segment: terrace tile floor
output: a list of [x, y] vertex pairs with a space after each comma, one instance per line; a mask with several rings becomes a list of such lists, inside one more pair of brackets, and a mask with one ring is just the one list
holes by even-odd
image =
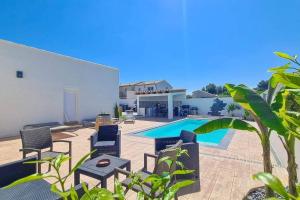
[[[199, 199], [206, 200], [220, 199], [224, 200], [229, 199], [237, 200], [242, 199], [248, 190], [254, 187], [263, 185], [261, 183], [251, 179], [252, 174], [263, 170], [261, 153], [262, 154], [260, 143], [256, 135], [242, 131], [236, 131], [227, 149], [224, 150], [205, 146], [200, 146], [200, 172], [201, 190], [200, 192], [182, 196], [178, 199]], [[154, 153], [154, 141], [151, 139], [133, 136], [129, 133], [161, 125], [168, 122], [164, 120], [136, 120], [135, 124], [120, 124], [122, 132], [122, 148], [121, 157], [131, 160], [132, 170], [135, 171], [143, 167], [143, 155], [145, 152], [150, 153]], [[60, 138], [69, 135], [73, 137], [65, 138], [73, 142], [73, 164], [75, 164], [81, 157], [89, 152], [90, 148], [89, 137], [95, 130], [87, 128], [75, 131], [76, 135], [68, 133], [61, 134], [55, 134], [54, 137]], [[21, 153], [18, 151], [21, 147], [21, 142], [19, 138], [0, 140], [0, 164], [16, 160], [21, 158]], [[276, 161], [272, 157], [274, 165], [274, 174], [280, 177], [285, 183], [287, 180], [287, 176], [285, 168], [276, 165]], [[90, 187], [95, 185], [99, 182], [87, 177], [83, 177], [82, 180], [88, 182]], [[108, 179], [108, 189], [113, 190], [113, 178]], [[127, 194], [127, 199], [135, 199], [135, 193], [131, 192]], [[68, 169], [67, 164], [63, 168], [63, 172], [66, 174]], [[59, 150], [63, 150], [64, 146], [54, 146]], [[68, 184], [73, 184], [73, 177], [69, 180]], [[47, 166], [43, 165], [43, 170], [47, 171]]]

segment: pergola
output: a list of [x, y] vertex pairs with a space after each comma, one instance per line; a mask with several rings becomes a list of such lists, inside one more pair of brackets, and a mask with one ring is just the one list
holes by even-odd
[[153, 102], [158, 101], [156, 102], [166, 101], [168, 106], [168, 119], [173, 119], [174, 115], [173, 110], [175, 101], [180, 102], [186, 99], [186, 90], [184, 89], [171, 89], [173, 90], [161, 91], [152, 91], [142, 92], [136, 93], [137, 97], [137, 112], [140, 113], [140, 105], [141, 101], [146, 101]]

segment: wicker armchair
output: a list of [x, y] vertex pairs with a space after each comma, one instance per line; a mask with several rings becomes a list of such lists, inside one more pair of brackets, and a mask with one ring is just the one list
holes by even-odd
[[104, 126], [100, 126], [98, 132], [95, 133], [91, 136], [90, 141], [90, 147], [91, 151], [97, 150], [91, 155], [91, 158], [94, 158], [103, 154], [106, 154], [118, 157], [120, 157], [121, 149], [121, 132], [122, 131], [118, 130], [118, 125], [102, 125]]
[[[36, 173], [36, 164], [24, 164], [24, 162], [33, 161], [37, 159], [36, 157], [27, 157], [27, 158], [9, 163], [0, 166], [0, 172], [1, 176], [0, 181], [0, 199], [11, 200], [38, 200], [42, 199], [53, 200], [62, 200], [64, 199], [57, 194], [50, 191], [51, 184], [44, 180], [32, 181], [18, 185], [8, 189], [4, 189], [3, 187], [7, 186], [15, 181], [16, 181], [27, 176], [32, 175]], [[83, 189], [82, 184], [75, 186], [75, 190], [80, 198], [84, 193]]]
[[176, 178], [178, 180], [187, 180], [187, 179], [196, 181], [195, 182], [195, 183], [187, 187], [179, 189], [178, 196], [182, 195], [200, 191], [200, 177], [199, 172], [200, 174], [199, 157], [199, 144], [197, 143], [197, 139], [195, 134], [191, 132], [183, 130], [182, 130], [180, 135], [179, 137], [159, 138], [155, 139], [155, 151], [157, 155], [159, 151], [160, 151], [169, 147], [175, 144], [178, 141], [182, 139], [183, 143], [181, 147], [182, 149], [186, 149], [188, 152], [189, 156], [183, 155], [182, 156], [178, 158], [178, 161], [182, 162], [184, 166], [186, 169], [195, 170], [193, 174], [177, 175]]
[[27, 158], [9, 163], [1, 165], [0, 168], [0, 172], [1, 176], [0, 181], [0, 188], [1, 188], [10, 184], [17, 180], [22, 178], [36, 173], [36, 165], [34, 164], [24, 164], [24, 162], [32, 161], [36, 160], [36, 157], [29, 157]]
[[[163, 150], [158, 153], [158, 155], [154, 155], [146, 153], [144, 155], [144, 166], [140, 171], [139, 169], [138, 173], [141, 177], [143, 180], [152, 174], [162, 175], [164, 172], [168, 171], [171, 173], [175, 171], [176, 169], [176, 162], [172, 163], [174, 164], [169, 168], [169, 167], [166, 163], [162, 162], [158, 163], [161, 158], [168, 157], [173, 160], [176, 161], [177, 159], [177, 149], [175, 148], [180, 148], [182, 143], [182, 141], [178, 141], [176, 145], [172, 148], [170, 148]], [[127, 193], [129, 189], [130, 185], [132, 181], [130, 177], [131, 172], [119, 168], [115, 168], [115, 179], [119, 179], [119, 174], [125, 175], [127, 177], [122, 181], [120, 181], [121, 185], [125, 187], [126, 188], [125, 193]], [[154, 158], [155, 160], [155, 164], [154, 169], [151, 173], [148, 169], [148, 158]], [[143, 190], [150, 196], [150, 192], [151, 190], [150, 186], [146, 183], [143, 186]], [[138, 192], [142, 191], [142, 188], [136, 185], [135, 185], [130, 189], [136, 192]], [[176, 179], [175, 179], [170, 182], [170, 186], [176, 183]], [[155, 198], [160, 198], [161, 194], [162, 193], [157, 193]], [[177, 199], [177, 193], [174, 198]]]
[[[40, 127], [42, 128], [38, 128], [22, 130], [20, 132], [22, 143], [22, 149], [19, 150], [23, 152], [23, 158], [27, 158], [27, 154], [34, 152], [37, 153], [37, 159], [39, 160], [50, 157], [50, 158], [54, 158], [60, 154], [62, 153], [67, 155], [72, 156], [72, 146], [71, 141], [63, 140], [59, 140], [53, 141], [52, 139], [51, 132], [49, 127]], [[53, 143], [57, 143], [59, 142], [68, 143], [68, 151], [66, 152], [53, 151]], [[72, 159], [69, 159], [69, 171], [71, 171], [72, 165]], [[38, 173], [41, 173], [41, 163], [39, 163], [38, 166]], [[45, 149], [49, 149], [48, 150], [43, 152], [41, 151]], [[49, 171], [50, 169], [50, 164], [49, 166]]]

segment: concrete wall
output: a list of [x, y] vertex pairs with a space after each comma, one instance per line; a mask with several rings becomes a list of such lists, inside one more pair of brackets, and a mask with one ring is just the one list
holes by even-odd
[[[102, 112], [113, 113], [113, 107], [118, 100], [119, 80], [119, 73], [117, 69], [112, 68], [85, 61], [80, 60], [41, 50], [1, 40], [0, 41], [0, 109], [1, 113], [0, 118], [0, 137], [4, 137], [18, 135], [19, 130], [26, 124], [49, 122], [53, 121], [64, 122], [64, 90], [68, 89], [77, 93], [77, 114], [78, 120], [93, 117]], [[24, 75], [22, 79], [16, 78], [16, 73], [17, 69], [23, 71]]]
[[[213, 105], [214, 101], [217, 98], [193, 98], [189, 99], [185, 99], [182, 103], [184, 105], [189, 105], [193, 107], [197, 107], [198, 109], [198, 114], [203, 115], [207, 115], [210, 110], [210, 107]], [[221, 100], [225, 103], [227, 104], [224, 110], [220, 112], [224, 115], [228, 115], [226, 108], [229, 104], [234, 103], [232, 98], [230, 97], [225, 97], [223, 98], [218, 98]], [[234, 116], [238, 116], [239, 117], [243, 115], [243, 110], [241, 109], [239, 110], [235, 110], [234, 112]]]

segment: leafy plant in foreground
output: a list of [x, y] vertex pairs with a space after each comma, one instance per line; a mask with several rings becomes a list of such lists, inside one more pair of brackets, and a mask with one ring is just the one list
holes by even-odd
[[272, 76], [270, 80], [270, 90], [274, 91], [272, 98], [274, 99], [272, 103], [272, 108], [275, 112], [282, 120], [285, 127], [287, 131], [284, 137], [279, 137], [287, 153], [288, 161], [288, 165], [287, 169], [289, 177], [289, 191], [292, 195], [297, 196], [298, 192], [296, 188], [296, 183], [298, 182], [297, 175], [297, 166], [295, 158], [295, 142], [296, 138], [300, 139], [300, 133], [299, 129], [300, 125], [300, 69], [292, 66], [292, 62], [296, 65], [300, 66], [300, 64], [297, 60], [297, 56], [291, 56], [285, 53], [279, 52], [275, 52], [276, 55], [289, 61], [290, 62], [282, 66], [271, 68], [270, 71], [273, 72]]
[[55, 175], [51, 175], [47, 173], [45, 174], [34, 174], [18, 180], [7, 186], [4, 188], [10, 188], [23, 183], [34, 181], [49, 178], [53, 178], [54, 180], [53, 184], [51, 184], [51, 191], [58, 194], [59, 195], [65, 199], [67, 199], [67, 197], [71, 197], [73, 199], [78, 199], [77, 193], [75, 191], [74, 187], [71, 187], [70, 190], [66, 190], [66, 182], [71, 176], [78, 168], [80, 165], [84, 163], [93, 152], [91, 152], [80, 159], [66, 176], [62, 176], [61, 171], [61, 167], [63, 163], [67, 162], [70, 158], [71, 157], [64, 155], [66, 154], [59, 154], [57, 157], [53, 158], [46, 158], [42, 160], [24, 162], [27, 164], [47, 163], [48, 164], [53, 168], [56, 174]]
[[[47, 178], [51, 178], [55, 180], [51, 185], [51, 191], [56, 193], [64, 199], [81, 200], [115, 200], [113, 199], [125, 200], [125, 193], [123, 188], [119, 181], [116, 178], [114, 185], [115, 189], [114, 193], [104, 188], [93, 187], [92, 189], [88, 189], [84, 182], [82, 185], [85, 193], [80, 199], [75, 189], [72, 185], [68, 191], [66, 188], [66, 182], [70, 177], [78, 168], [82, 164], [87, 160], [87, 158], [94, 152], [91, 152], [80, 159], [80, 160], [66, 176], [61, 176], [61, 168], [62, 164], [71, 158], [63, 154], [58, 155], [56, 158], [46, 158], [42, 160], [38, 161], [34, 161], [26, 162], [27, 164], [46, 163], [50, 164], [55, 171], [55, 175], [45, 174], [34, 174], [18, 180], [4, 188], [10, 188], [23, 183], [39, 180]], [[135, 186], [138, 186], [142, 188], [146, 185], [151, 185], [151, 190], [150, 195], [144, 190], [138, 193], [137, 196], [138, 199], [146, 199], [169, 200], [174, 199], [175, 195], [179, 189], [185, 187], [194, 183], [192, 180], [188, 180], [177, 182], [173, 185], [169, 185], [176, 175], [179, 175], [193, 173], [193, 170], [186, 170], [182, 164], [176, 160], [173, 160], [168, 157], [164, 157], [159, 160], [159, 163], [165, 162], [169, 167], [169, 171], [164, 172], [162, 175], [153, 174], [143, 180], [138, 173], [131, 173], [130, 177], [132, 181], [129, 188], [130, 189]], [[173, 173], [170, 172], [171, 166], [175, 164], [182, 167], [182, 169], [174, 171]], [[177, 149], [177, 158], [183, 154], [187, 154], [186, 150]], [[158, 192], [161, 193], [160, 198], [155, 198], [155, 194]]]
[[[270, 153], [270, 135], [272, 130], [274, 130], [280, 134], [285, 134], [286, 130], [282, 123], [281, 119], [273, 112], [270, 106], [261, 96], [251, 89], [243, 85], [236, 85], [226, 84], [227, 89], [234, 101], [240, 105], [245, 111], [249, 112], [251, 116], [255, 121], [257, 123], [258, 129], [247, 122], [239, 119], [227, 118], [223, 118], [210, 121], [194, 130], [195, 133], [201, 134], [210, 132], [219, 129], [228, 128], [240, 130], [246, 130], [250, 132], [256, 133], [259, 137], [262, 145], [263, 154], [263, 158], [264, 172], [272, 173], [272, 167]], [[266, 194], [268, 197], [272, 196], [272, 190], [268, 187], [266, 187]]]

